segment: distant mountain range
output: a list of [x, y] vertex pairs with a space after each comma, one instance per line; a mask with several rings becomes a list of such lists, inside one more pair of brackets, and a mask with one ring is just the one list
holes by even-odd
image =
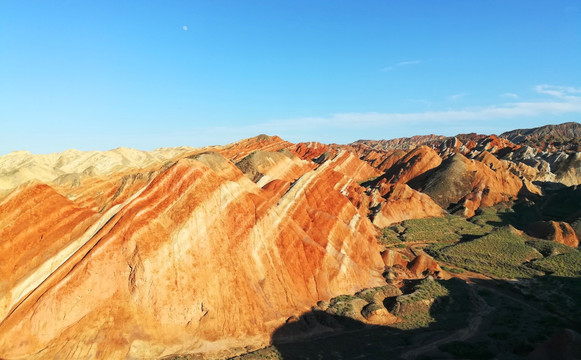
[[[525, 129], [518, 129], [505, 132], [498, 136], [507, 139], [515, 144], [521, 144], [531, 146], [543, 150], [556, 151], [554, 150], [567, 151], [581, 151], [581, 124], [574, 122], [570, 122], [557, 125], [548, 125], [540, 127]], [[364, 144], [372, 148], [386, 150], [401, 149], [405, 150], [422, 145], [438, 146], [440, 142], [453, 137], [449, 137], [433, 135], [423, 135], [385, 140], [358, 140], [351, 145]], [[469, 140], [478, 141], [487, 135], [469, 134], [461, 134], [454, 136], [464, 143]]]
[[581, 124], [576, 122], [570, 122], [557, 125], [548, 125], [540, 127], [527, 129], [517, 129], [503, 133], [499, 136], [507, 139], [516, 144], [523, 144], [540, 148], [548, 148], [552, 150], [565, 150], [580, 151], [581, 147]]

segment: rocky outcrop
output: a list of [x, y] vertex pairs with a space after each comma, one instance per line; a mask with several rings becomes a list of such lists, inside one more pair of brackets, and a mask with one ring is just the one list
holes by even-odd
[[401, 321], [398, 317], [390, 313], [382, 304], [378, 303], [371, 303], [362, 308], [362, 314], [365, 319], [365, 323], [376, 325], [390, 325]]
[[379, 210], [374, 214], [373, 223], [377, 226], [381, 228], [409, 219], [425, 218], [430, 217], [444, 216], [444, 210], [427, 195], [419, 192], [406, 185], [398, 184], [393, 189], [391, 193], [387, 195], [387, 200], [379, 204]]
[[575, 247], [579, 246], [579, 240], [574, 230], [571, 225], [565, 222], [547, 221], [539, 221], [531, 224], [525, 229], [528, 234], [535, 237], [548, 240], [554, 241], [568, 246]]
[[398, 252], [393, 250], [386, 249], [388, 250], [383, 251], [381, 254], [382, 259], [386, 267], [392, 267], [396, 265], [398, 265], [402, 267], [402, 268], [406, 268], [408, 264], [408, 261], [403, 259], [402, 255]]
[[409, 150], [422, 145], [433, 143], [445, 140], [446, 138], [445, 136], [437, 135], [421, 135], [410, 137], [406, 137], [387, 140], [359, 140], [353, 143], [353, 145], [364, 144], [369, 147], [374, 149], [389, 150], [401, 149], [405, 150]]
[[277, 136], [271, 136], [262, 134], [255, 137], [246, 139], [220, 147], [218, 147], [208, 150], [220, 152], [225, 157], [236, 163], [254, 152], [259, 150], [262, 151], [276, 152], [282, 149], [290, 148], [293, 145]]
[[298, 143], [288, 148], [295, 153], [302, 159], [313, 160], [317, 159], [321, 160], [319, 162], [334, 156], [338, 150], [327, 145], [317, 142], [309, 142], [307, 143]]
[[426, 146], [421, 146], [409, 152], [390, 167], [382, 177], [386, 179], [388, 184], [405, 184], [414, 178], [440, 165], [442, 160], [438, 154], [432, 149]]
[[548, 152], [539, 150], [528, 146], [524, 146], [512, 152], [508, 153], [501, 158], [510, 161], [515, 164], [514, 166], [515, 172], [521, 174], [529, 180], [533, 181], [554, 182], [558, 182], [568, 186], [577, 185], [581, 183], [581, 153], [577, 152], [573, 153], [568, 153], [560, 151]]
[[425, 254], [420, 254], [410, 262], [407, 267], [414, 274], [419, 277], [420, 276], [430, 274], [436, 274], [440, 272], [441, 268], [435, 260], [429, 256]]
[[504, 165], [489, 157], [484, 156], [483, 160], [489, 159], [489, 163], [468, 159], [460, 154], [455, 154], [436, 168], [417, 177], [410, 182], [411, 187], [427, 194], [441, 207], [453, 211], [461, 211], [463, 215], [470, 217], [474, 215], [475, 210], [481, 207], [491, 206], [500, 202], [507, 201], [517, 196], [523, 184], [522, 180], [508, 170]]
[[302, 160], [286, 149], [276, 152], [256, 151], [245, 157], [235, 165], [246, 174], [250, 179], [261, 187], [273, 180], [277, 179], [292, 182], [314, 168], [316, 164]]

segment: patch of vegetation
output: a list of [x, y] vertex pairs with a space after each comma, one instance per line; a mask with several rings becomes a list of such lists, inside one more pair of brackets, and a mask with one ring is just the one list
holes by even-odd
[[396, 287], [392, 285], [387, 285], [385, 286], [370, 288], [362, 290], [355, 294], [355, 296], [360, 298], [370, 303], [374, 302], [377, 294], [380, 293], [382, 299], [386, 297], [398, 296], [401, 295], [401, 291]]
[[465, 270], [461, 268], [458, 268], [446, 266], [442, 266], [442, 269], [445, 271], [456, 274], [460, 274], [465, 272]]
[[440, 350], [451, 354], [458, 359], [490, 359], [494, 357], [494, 354], [488, 349], [488, 345], [484, 342], [472, 343], [460, 341], [456, 341], [438, 346]]
[[538, 251], [544, 256], [547, 257], [552, 255], [556, 255], [570, 253], [576, 251], [572, 248], [567, 246], [553, 241], [545, 240], [530, 240], [526, 241], [526, 245], [530, 246], [534, 248]]
[[382, 229], [380, 234], [378, 238], [378, 240], [381, 244], [386, 245], [398, 244], [402, 242], [401, 241], [398, 236], [398, 233], [388, 227]]
[[340, 295], [330, 300], [330, 304], [327, 310], [328, 313], [339, 316], [351, 317], [354, 312], [353, 302], [360, 299], [359, 297], [352, 295]]
[[[537, 295], [535, 301], [539, 303], [547, 310], [564, 318], [571, 319], [578, 319], [576, 331], [581, 331], [581, 282], [579, 278], [563, 277], [550, 275], [535, 278], [531, 286]], [[522, 292], [523, 290], [517, 288], [517, 291]]]
[[470, 218], [470, 222], [475, 224], [489, 229], [489, 231], [492, 231], [494, 227], [498, 227], [507, 225], [511, 224], [514, 225], [517, 221], [517, 216], [514, 211], [505, 204], [500, 204], [495, 206], [484, 208], [479, 209], [476, 211], [476, 215]]
[[480, 236], [485, 234], [491, 230], [475, 224], [468, 221], [464, 218], [460, 216], [450, 215], [443, 217], [438, 217], [419, 219], [405, 220], [401, 225], [406, 228], [403, 237], [404, 241], [413, 242], [417, 241], [436, 242], [454, 242], [466, 237]]
[[231, 360], [258, 360], [262, 359], [281, 360], [284, 358], [275, 346], [270, 346], [269, 347], [257, 350], [237, 357], [231, 358]]
[[396, 300], [397, 303], [402, 304], [407, 304], [424, 300], [431, 300], [436, 299], [440, 297], [449, 295], [448, 289], [441, 284], [440, 281], [436, 281], [430, 278], [426, 278], [420, 282], [413, 288], [413, 292], [405, 295], [399, 296]]
[[422, 328], [426, 328], [432, 324], [436, 321], [430, 314], [429, 311], [423, 311], [421, 312], [416, 312], [402, 316], [402, 322], [398, 323], [393, 326], [394, 327], [401, 330], [413, 330]]
[[330, 302], [330, 306], [336, 305], [337, 303], [342, 302], [348, 302], [356, 299], [357, 297], [353, 295], [340, 295], [336, 297], [331, 299]]
[[525, 238], [513, 230], [509, 227], [504, 227], [498, 229], [487, 235], [468, 242], [463, 242], [442, 248], [432, 248], [427, 251], [438, 260], [450, 263], [469, 270], [502, 278], [511, 278], [528, 277], [540, 275], [539, 271], [530, 268], [523, 264], [534, 259], [543, 257], [537, 250], [525, 244]]
[[534, 261], [530, 266], [541, 271], [554, 275], [568, 277], [574, 277], [581, 276], [581, 252], [571, 249], [571, 252], [564, 254], [552, 256]]
[[349, 316], [354, 310], [353, 305], [349, 302], [345, 301], [343, 302], [339, 302], [335, 304], [330, 306], [327, 310], [327, 312], [334, 315], [341, 316], [349, 317]]

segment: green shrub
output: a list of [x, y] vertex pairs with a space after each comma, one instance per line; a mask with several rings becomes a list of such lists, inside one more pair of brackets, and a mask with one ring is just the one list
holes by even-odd
[[442, 269], [451, 273], [458, 274], [464, 273], [466, 271], [463, 269], [459, 268], [455, 268], [447, 266], [442, 266]]
[[441, 248], [433, 248], [427, 251], [438, 260], [451, 263], [456, 266], [464, 268], [469, 270], [502, 278], [508, 278], [529, 277], [540, 274], [539, 271], [529, 268], [523, 264], [535, 258], [542, 258], [542, 255], [535, 249], [526, 245], [524, 237], [520, 235], [509, 227], [503, 227], [495, 230], [491, 233], [487, 235], [468, 242], [464, 242]]
[[571, 252], [566, 254], [556, 255], [541, 259], [532, 262], [530, 266], [541, 271], [552, 274], [552, 275], [568, 277], [576, 277], [581, 275], [581, 252], [571, 249]]
[[538, 251], [544, 256], [547, 257], [553, 255], [563, 254], [570, 253], [576, 251], [572, 248], [567, 246], [553, 241], [545, 240], [530, 240], [526, 241], [526, 245], [530, 246], [534, 248]]
[[385, 245], [397, 244], [401, 243], [401, 241], [398, 236], [398, 235], [395, 231], [387, 227], [382, 229], [380, 234], [378, 238], [379, 243]]

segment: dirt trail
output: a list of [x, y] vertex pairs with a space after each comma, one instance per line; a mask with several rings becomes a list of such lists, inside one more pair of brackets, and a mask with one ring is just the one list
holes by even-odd
[[475, 310], [475, 312], [471, 318], [467, 327], [457, 330], [447, 334], [441, 338], [419, 347], [413, 349], [404, 353], [399, 357], [402, 359], [415, 359], [418, 355], [435, 350], [441, 345], [447, 343], [454, 341], [464, 341], [470, 338], [476, 334], [484, 317], [491, 313], [493, 309], [480, 297], [475, 289], [475, 285], [470, 285], [469, 291], [471, 300]]

